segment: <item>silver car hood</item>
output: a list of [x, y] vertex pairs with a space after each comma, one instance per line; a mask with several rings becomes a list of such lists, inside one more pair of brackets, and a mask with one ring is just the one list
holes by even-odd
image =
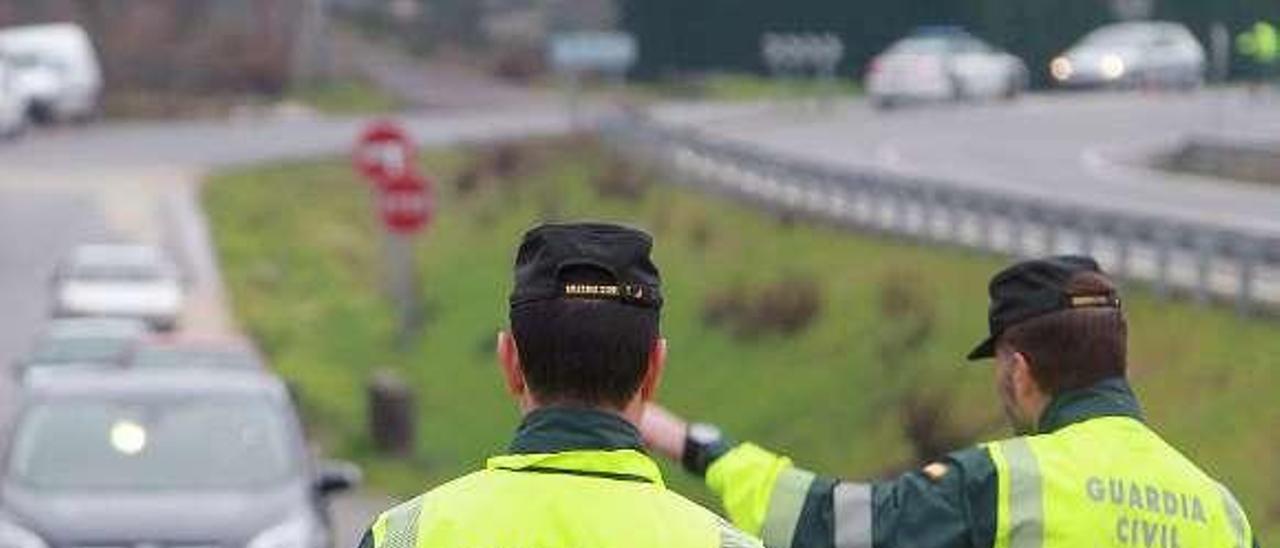
[[298, 482], [275, 490], [251, 492], [185, 492], [139, 493], [105, 492], [79, 493], [43, 493], [12, 487], [5, 487], [2, 493], [4, 513], [23, 527], [42, 537], [52, 548], [70, 548], [80, 546], [117, 547], [153, 544], [160, 547], [179, 546], [220, 546], [226, 548], [241, 546], [255, 535], [301, 511], [311, 513], [306, 483]]

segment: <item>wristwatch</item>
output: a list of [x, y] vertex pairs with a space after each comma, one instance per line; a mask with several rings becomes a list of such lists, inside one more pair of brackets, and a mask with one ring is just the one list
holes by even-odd
[[700, 477], [705, 475], [707, 469], [713, 462], [727, 452], [730, 446], [719, 428], [711, 424], [703, 423], [691, 423], [687, 429], [684, 450], [682, 455], [681, 462], [685, 470]]

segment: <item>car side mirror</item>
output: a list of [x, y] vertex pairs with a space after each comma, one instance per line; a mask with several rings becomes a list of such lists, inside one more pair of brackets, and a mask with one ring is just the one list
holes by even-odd
[[356, 464], [344, 461], [325, 461], [320, 464], [319, 469], [314, 485], [317, 492], [324, 497], [353, 489], [359, 486], [362, 480], [362, 471]]

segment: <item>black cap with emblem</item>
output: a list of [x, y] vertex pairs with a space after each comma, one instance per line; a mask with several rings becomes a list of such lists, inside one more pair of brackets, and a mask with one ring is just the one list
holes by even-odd
[[[548, 223], [531, 229], [525, 235], [516, 257], [514, 288], [510, 297], [510, 306], [515, 308], [527, 303], [553, 299], [586, 299], [609, 300], [640, 307], [660, 309], [662, 305], [659, 271], [650, 258], [653, 239], [643, 231], [619, 225], [603, 223]], [[589, 269], [598, 273], [606, 280], [587, 283], [572, 279], [565, 274], [582, 269]]]
[[975, 360], [993, 357], [995, 353], [996, 339], [1009, 327], [1023, 321], [1058, 311], [1081, 308], [1121, 308], [1120, 298], [1113, 292], [1098, 294], [1072, 294], [1067, 289], [1070, 280], [1076, 275], [1083, 272], [1103, 273], [1094, 258], [1083, 256], [1058, 256], [1017, 263], [994, 276], [990, 283], [989, 336], [970, 352], [968, 359]]

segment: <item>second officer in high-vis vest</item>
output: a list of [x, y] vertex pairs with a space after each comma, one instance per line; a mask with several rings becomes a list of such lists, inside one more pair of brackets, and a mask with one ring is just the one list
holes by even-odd
[[518, 252], [509, 310], [511, 331], [500, 333], [497, 351], [506, 385], [525, 416], [506, 454], [489, 458], [485, 469], [457, 479], [381, 514], [361, 541], [361, 548], [759, 548], [759, 541], [742, 533], [711, 512], [666, 489], [656, 464], [644, 452], [637, 427], [645, 402], [653, 396], [665, 363], [665, 343], [659, 334], [659, 312], [662, 305], [657, 267], [650, 261], [651, 237], [640, 231], [608, 224], [549, 224], [528, 231]]
[[990, 285], [989, 337], [970, 354], [970, 359], [995, 358], [1000, 401], [1020, 436], [956, 452], [918, 471], [880, 483], [857, 483], [819, 477], [791, 465], [791, 461], [752, 444], [732, 445], [710, 425], [691, 425], [655, 405], [646, 414], [642, 429], [651, 446], [682, 460], [686, 468], [705, 477], [708, 485], [720, 495], [733, 521], [747, 531], [761, 536], [767, 547], [914, 548], [954, 547], [1071, 548], [1122, 547], [1167, 548], [1246, 548], [1257, 545], [1245, 515], [1231, 493], [1150, 429], [1126, 380], [1127, 325], [1115, 287], [1091, 258], [1058, 257], [1019, 263], [996, 275]]

